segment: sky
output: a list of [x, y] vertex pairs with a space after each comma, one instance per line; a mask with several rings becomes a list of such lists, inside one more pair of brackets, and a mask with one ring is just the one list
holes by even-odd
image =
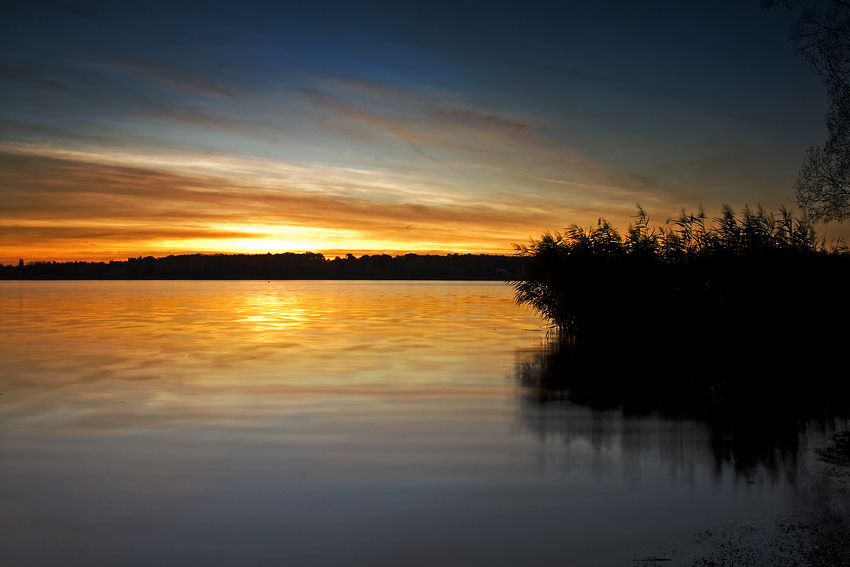
[[[757, 0], [445, 2], [324, 1], [82, 2], [0, 0], [0, 263], [41, 260], [105, 260], [197, 252], [250, 253], [314, 251], [326, 254], [477, 253], [512, 254], [514, 245], [573, 224], [590, 227], [602, 216], [625, 232], [640, 203], [654, 225], [702, 205], [713, 218], [725, 202], [737, 211], [760, 204], [769, 210], [793, 206], [792, 182], [806, 149], [825, 140], [826, 89], [786, 38], [793, 14], [762, 11]], [[827, 238], [849, 227], [827, 226]]]

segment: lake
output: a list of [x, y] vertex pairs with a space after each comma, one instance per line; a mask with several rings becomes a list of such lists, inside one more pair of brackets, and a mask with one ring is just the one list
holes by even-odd
[[828, 435], [848, 423], [838, 419], [801, 423], [791, 448], [746, 462], [718, 455], [711, 426], [698, 420], [602, 409], [565, 400], [544, 402], [519, 376], [546, 342], [547, 331], [538, 317], [513, 304], [511, 288], [496, 282], [187, 281], [0, 282], [0, 565], [347, 565], [636, 565], [636, 560], [670, 554], [683, 561], [694, 554], [693, 535], [734, 523], [769, 528], [775, 517], [794, 513], [824, 487], [810, 480], [820, 465], [811, 449], [828, 444]]

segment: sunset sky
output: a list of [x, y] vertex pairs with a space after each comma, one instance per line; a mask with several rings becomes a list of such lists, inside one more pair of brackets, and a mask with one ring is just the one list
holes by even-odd
[[[736, 210], [759, 204], [770, 210], [794, 204], [791, 183], [807, 148], [825, 141], [826, 94], [821, 82], [786, 40], [792, 14], [761, 11], [758, 0], [505, 2], [257, 2], [1, 1], [0, 22], [0, 263], [39, 260], [104, 260], [194, 252], [259, 252], [310, 251], [326, 253], [512, 253], [512, 244], [573, 223], [590, 226], [602, 215], [624, 231], [639, 202], [659, 225], [684, 207], [693, 212], [701, 203], [713, 217], [726, 202]], [[829, 226], [828, 238], [849, 227]]]

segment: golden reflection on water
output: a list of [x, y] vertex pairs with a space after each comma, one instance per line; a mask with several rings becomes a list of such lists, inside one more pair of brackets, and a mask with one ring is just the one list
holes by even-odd
[[[113, 422], [100, 404], [105, 398], [131, 397], [137, 418], [153, 421], [170, 407], [169, 418], [183, 420], [207, 417], [217, 405], [257, 405], [258, 396], [273, 396], [278, 404], [306, 403], [323, 394], [410, 397], [505, 395], [514, 347], [531, 343], [543, 333], [538, 318], [513, 305], [510, 290], [502, 283], [380, 282], [109, 281], [105, 282], [1, 282], [0, 287], [0, 359], [4, 368], [0, 383], [7, 413], [13, 400], [34, 402], [33, 396], [15, 393], [62, 390], [60, 397], [41, 396], [42, 411], [56, 411], [55, 404], [83, 406], [69, 420], [90, 425]], [[129, 421], [128, 400], [121, 412]]]

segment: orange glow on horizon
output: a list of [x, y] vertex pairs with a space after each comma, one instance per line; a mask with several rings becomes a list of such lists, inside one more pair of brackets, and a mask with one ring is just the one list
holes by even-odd
[[81, 261], [91, 262], [125, 261], [129, 258], [146, 257], [150, 256], [160, 258], [171, 255], [212, 254], [236, 255], [241, 254], [278, 254], [289, 253], [302, 254], [307, 252], [321, 254], [328, 260], [352, 254], [358, 258], [365, 255], [385, 255], [396, 256], [410, 254], [431, 255], [468, 254], [513, 255], [514, 249], [505, 247], [473, 249], [459, 248], [435, 248], [431, 249], [411, 248], [329, 248], [325, 249], [307, 246], [305, 242], [304, 247], [278, 248], [262, 248], [258, 246], [251, 248], [185, 248], [175, 249], [154, 247], [142, 249], [116, 246], [117, 250], [98, 250], [86, 251], [70, 250], [66, 251], [32, 250], [19, 250], [17, 254], [5, 254], [0, 259], [0, 264], [16, 266], [21, 258], [25, 263], [42, 261], [69, 262]]
[[[106, 261], [149, 256], [160, 257], [185, 254], [211, 254], [322, 253], [325, 257], [384, 254], [514, 254], [513, 243], [523, 244], [547, 231], [560, 231], [572, 223], [590, 227], [603, 216], [624, 234], [634, 218], [636, 200], [650, 213], [652, 225], [663, 225], [667, 215], [676, 216], [682, 205], [668, 203], [660, 196], [640, 195], [617, 184], [588, 184], [548, 175], [510, 175], [495, 165], [479, 182], [467, 179], [464, 167], [446, 164], [439, 168], [440, 177], [425, 175], [415, 163], [401, 167], [351, 167], [289, 162], [234, 155], [210, 155], [187, 152], [122, 152], [97, 148], [62, 148], [49, 145], [0, 144], [0, 183], [8, 189], [0, 214], [0, 264], [37, 261]], [[824, 232], [828, 243], [845, 236], [846, 227], [834, 226]], [[721, 203], [703, 202], [707, 211], [719, 211]], [[484, 182], [496, 178], [495, 187]]]
[[19, 261], [96, 261], [125, 260], [129, 257], [192, 254], [248, 254], [317, 252], [331, 258], [348, 254], [434, 254], [465, 253], [512, 254], [512, 243], [537, 234], [544, 218], [554, 222], [558, 209], [533, 202], [475, 200], [451, 188], [438, 188], [425, 179], [391, 170], [322, 166], [227, 156], [133, 154], [99, 150], [64, 149], [45, 146], [7, 144], [0, 146], [0, 158], [7, 165], [0, 174], [11, 180], [28, 179], [11, 197], [18, 207], [0, 213], [0, 264], [15, 264]]

